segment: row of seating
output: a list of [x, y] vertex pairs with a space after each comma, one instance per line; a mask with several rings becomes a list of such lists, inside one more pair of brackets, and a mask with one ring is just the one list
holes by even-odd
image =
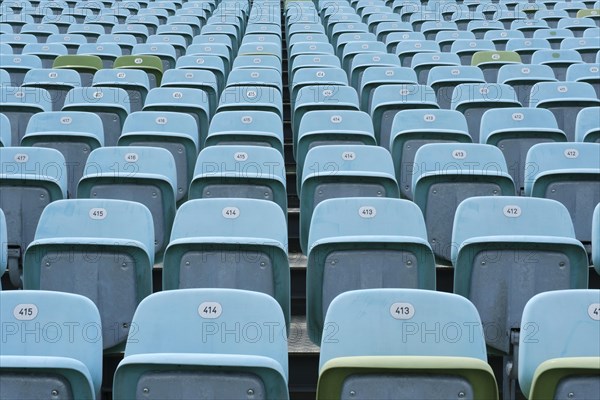
[[[450, 394], [459, 398], [498, 399], [497, 383], [487, 360], [482, 323], [472, 303], [458, 295], [407, 289], [372, 289], [344, 293], [333, 301], [326, 323], [331, 329], [321, 346], [317, 399], [352, 398], [444, 399]], [[261, 293], [223, 289], [190, 289], [157, 293], [146, 298], [136, 309], [132, 323], [138, 334], [127, 343], [124, 357], [113, 376], [113, 399], [147, 398], [176, 399], [201, 394], [211, 398], [289, 399], [287, 345], [283, 315], [274, 299]], [[100, 398], [102, 375], [102, 339], [98, 334], [102, 321], [94, 304], [84, 296], [48, 291], [0, 292], [0, 315], [5, 326], [5, 344], [0, 350], [3, 372], [0, 390], [3, 399], [44, 398], [49, 387], [56, 398]], [[519, 385], [528, 398], [567, 397], [595, 398], [599, 393], [597, 383], [597, 363], [600, 307], [598, 290], [562, 290], [538, 294], [527, 302], [520, 324], [522, 334], [519, 344]], [[33, 376], [43, 378], [43, 384], [31, 384]], [[548, 309], [561, 312], [561, 319], [549, 314]]]

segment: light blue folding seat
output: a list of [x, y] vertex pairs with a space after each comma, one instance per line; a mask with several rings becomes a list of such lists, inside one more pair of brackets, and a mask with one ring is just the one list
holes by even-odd
[[[33, 24], [26, 24], [21, 27], [20, 34], [30, 34], [34, 35], [37, 39], [39, 43], [45, 43], [48, 36], [52, 34], [59, 34], [59, 29], [57, 25], [46, 23], [35, 23]], [[9, 33], [7, 32], [1, 32], [4, 33]]]
[[563, 204], [568, 210], [572, 219], [576, 238], [589, 248], [591, 241], [591, 225], [593, 210], [600, 201], [600, 144], [594, 143], [544, 143], [532, 147], [527, 154], [525, 178], [525, 195], [533, 197], [541, 197], [555, 200]]
[[186, 200], [190, 180], [193, 174], [194, 165], [199, 149], [199, 136], [197, 124], [192, 116], [180, 112], [158, 111], [145, 111], [130, 114], [127, 118], [123, 127], [123, 131], [118, 141], [118, 146], [137, 146], [160, 147], [169, 151], [173, 157], [176, 168], [176, 201], [180, 203]]
[[450, 52], [452, 44], [457, 40], [475, 40], [475, 35], [468, 31], [449, 30], [447, 31], [439, 31], [435, 36], [435, 40], [439, 45], [441, 52]]
[[[149, 395], [164, 399], [184, 398], [191, 393], [202, 393], [212, 398], [239, 398], [249, 396], [256, 398], [288, 399], [288, 357], [284, 315], [276, 301], [264, 294], [240, 290], [222, 289], [187, 289], [155, 293], [142, 302], [134, 315], [133, 322], [140, 329], [135, 341], [128, 342], [125, 351], [125, 356], [117, 368], [113, 385], [114, 399], [120, 400]], [[239, 327], [241, 334], [252, 340], [239, 340], [238, 336], [229, 334], [222, 337], [224, 327]], [[204, 339], [194, 333], [204, 331]], [[173, 326], [182, 327], [173, 332]]]
[[591, 142], [600, 143], [600, 107], [589, 107], [581, 110], [577, 116], [575, 130], [575, 140], [578, 142]]
[[134, 311], [140, 301], [152, 292], [152, 277], [154, 232], [150, 211], [142, 204], [130, 201], [97, 199], [58, 200], [45, 208], [40, 218], [34, 241], [28, 246], [24, 262], [24, 288], [28, 290], [47, 290], [80, 294], [92, 300], [98, 308], [102, 323], [97, 328], [95, 334], [105, 350], [117, 351], [123, 346], [128, 334], [137, 332], [131, 324]]
[[395, 115], [400, 111], [407, 109], [438, 109], [439, 107], [436, 101], [435, 93], [431, 87], [425, 85], [399, 84], [381, 85], [374, 89], [370, 104], [370, 114], [373, 120], [375, 135], [378, 144], [386, 149], [389, 148], [391, 132], [391, 128]]
[[236, 53], [236, 49], [234, 48], [232, 39], [228, 36], [224, 34], [200, 34], [202, 35], [195, 36], [192, 45], [198, 44], [202, 45], [223, 44], [228, 48], [229, 54], [229, 58], [232, 59]]
[[580, 54], [575, 50], [539, 50], [533, 53], [531, 63], [536, 64], [548, 65], [553, 69], [556, 79], [563, 82], [566, 78], [566, 72], [569, 66], [583, 62]]
[[581, 56], [583, 62], [587, 63], [591, 63], [595, 62], [596, 55], [600, 50], [600, 37], [592, 38], [587, 38], [580, 37], [576, 38], [568, 38], [564, 39], [561, 43], [560, 50], [576, 50]]
[[546, 39], [536, 38], [523, 38], [521, 39], [510, 39], [506, 44], [505, 51], [511, 51], [516, 52], [520, 57], [523, 64], [527, 64], [531, 63], [532, 54], [538, 50], [547, 50], [551, 49], [551, 45]]
[[30, 34], [24, 34], [17, 33], [13, 34], [3, 34], [0, 36], [0, 40], [5, 44], [9, 45], [13, 50], [8, 54], [21, 54], [24, 47], [28, 44], [38, 43], [37, 39], [34, 35]]
[[[163, 71], [174, 68], [176, 67], [176, 64], [182, 57], [178, 60], [175, 48], [172, 44], [168, 43], [144, 43], [140, 44], [136, 44], [133, 48], [131, 54], [134, 55], [151, 55], [156, 56], [160, 58], [162, 63]], [[177, 68], [179, 68], [178, 64]]]
[[255, 145], [272, 147], [283, 154], [283, 123], [280, 116], [273, 112], [267, 111], [261, 111], [245, 110], [243, 111], [230, 111], [218, 113], [212, 118], [205, 143], [205, 146], [223, 145]]
[[53, 34], [47, 37], [46, 43], [50, 44], [52, 43], [63, 44], [67, 49], [69, 54], [76, 54], [77, 50], [80, 45], [88, 43], [86, 37], [81, 34], [64, 34]]
[[491, 40], [479, 39], [472, 40], [466, 39], [458, 39], [453, 42], [451, 47], [450, 52], [455, 54], [459, 56], [462, 64], [466, 66], [471, 65], [471, 61], [473, 54], [479, 51], [495, 51], [496, 49], [493, 42]]
[[10, 120], [4, 114], [0, 114], [0, 147], [12, 147], [12, 140], [11, 127]]
[[459, 111], [465, 115], [469, 127], [469, 131], [474, 143], [478, 143], [480, 136], [480, 124], [482, 115], [489, 109], [498, 108], [521, 107], [515, 91], [511, 86], [504, 84], [494, 84], [465, 83], [456, 86], [452, 94], [451, 109]]
[[502, 66], [498, 71], [497, 81], [502, 84], [506, 84], [512, 87], [516, 93], [517, 99], [522, 105], [527, 106], [530, 101], [531, 89], [536, 83], [543, 82], [557, 82], [554, 73], [551, 67], [547, 65], [529, 64], [508, 64]]
[[341, 59], [344, 49], [348, 44], [360, 41], [376, 41], [376, 38], [374, 34], [369, 32], [349, 32], [345, 31], [345, 32], [339, 34], [336, 41], [332, 42], [332, 44], [335, 49], [336, 55]]
[[[586, 252], [581, 243], [575, 238], [573, 226], [567, 209], [556, 201], [521, 197], [480, 197], [465, 200], [459, 205], [454, 222], [452, 259], [455, 269], [454, 292], [470, 299], [478, 309], [484, 326], [494, 326], [486, 330], [486, 341], [490, 351], [503, 355], [505, 368], [504, 379], [514, 384], [516, 353], [519, 342], [519, 330], [523, 309], [528, 300], [538, 293], [564, 289], [586, 289], [588, 284], [588, 261]], [[520, 337], [531, 335], [526, 331], [520, 331]], [[518, 363], [521, 369], [521, 358]]]
[[99, 36], [106, 33], [103, 25], [97, 24], [95, 20], [94, 23], [73, 24], [69, 26], [67, 30], [67, 34], [70, 35], [78, 34], [82, 35], [86, 38], [87, 42], [92, 44], [96, 42]]
[[340, 59], [342, 62], [342, 68], [349, 73], [353, 58], [358, 54], [365, 53], [373, 53], [386, 54], [386, 46], [382, 42], [376, 41], [355, 41], [349, 43], [344, 46]]
[[[521, 389], [529, 399], [544, 398], [559, 398], [571, 395], [583, 398], [594, 398], [600, 396], [600, 382], [598, 378], [600, 371], [600, 344], [595, 340], [600, 334], [600, 313], [600, 290], [561, 290], [538, 294], [529, 300], [524, 309], [521, 324], [521, 334], [519, 342], [519, 361], [518, 378]], [[553, 318], [544, 312], [549, 309], [558, 310], [564, 317], [560, 319]]]
[[[102, 378], [102, 339], [96, 332], [101, 329], [101, 322], [98, 310], [92, 302], [83, 296], [57, 292], [29, 290], [25, 291], [8, 291], [0, 292], [0, 315], [6, 328], [3, 345], [0, 349], [0, 371], [2, 378], [0, 393], [3, 399], [14, 400], [25, 398], [35, 400], [47, 399], [49, 394], [53, 393], [62, 398], [100, 399]], [[40, 341], [42, 333], [46, 338]]]
[[[287, 252], [287, 237], [286, 218], [281, 208], [272, 201], [240, 198], [228, 198], [224, 199], [205, 199], [189, 200], [179, 208], [175, 219], [170, 242], [165, 254], [163, 272], [163, 290], [198, 288], [233, 288], [265, 293], [275, 298], [281, 307], [287, 324], [289, 324], [290, 306], [290, 282]], [[202, 215], [202, 223], [198, 224], [197, 215]]]
[[565, 17], [568, 17], [568, 13], [564, 10], [553, 9], [551, 10], [540, 10], [535, 13], [534, 18], [539, 20], [543, 20], [547, 22], [549, 27], [552, 29], [556, 28], [559, 20]]
[[597, 26], [593, 19], [589, 18], [563, 18], [558, 22], [557, 29], [568, 29], [572, 31], [575, 37], [582, 37], [585, 31], [590, 28], [596, 28]]
[[525, 38], [532, 38], [535, 31], [543, 29], [549, 29], [549, 25], [545, 20], [529, 19], [517, 19], [512, 21], [510, 27], [511, 30], [516, 30], [520, 31], [524, 34]]
[[95, 149], [104, 145], [104, 135], [101, 119], [95, 114], [88, 112], [69, 111], [71, 112], [44, 112], [33, 115], [28, 123], [25, 135], [21, 141], [21, 146], [34, 147], [43, 147], [55, 149], [61, 152], [65, 159], [65, 164], [62, 173], [66, 174], [67, 188], [67, 197], [72, 198], [76, 197], [76, 187], [83, 174], [85, 163], [90, 153]]
[[391, 84], [417, 84], [417, 76], [413, 69], [402, 67], [388, 67], [370, 66], [363, 71], [358, 84], [358, 89], [360, 97], [360, 108], [364, 111], [369, 111], [374, 89], [382, 85]]
[[524, 34], [520, 31], [512, 30], [493, 30], [485, 33], [484, 40], [490, 40], [495, 46], [496, 50], [500, 51], [504, 51], [506, 48], [506, 43], [510, 40], [514, 38], [524, 38]]
[[[179, 35], [163, 34], [160, 35], [157, 34], [148, 36], [145, 43], [150, 45], [161, 44], [168, 44], [172, 46], [175, 51], [175, 59], [179, 58], [185, 53], [187, 45], [186, 39], [182, 36]], [[173, 64], [171, 62], [171, 69]], [[159, 28], [163, 26], [162, 24]]]
[[193, 44], [188, 46], [186, 50], [186, 55], [203, 56], [219, 56], [223, 61], [223, 65], [224, 71], [231, 71], [231, 61], [230, 48], [226, 44], [222, 43], [205, 43], [203, 44]]
[[104, 142], [106, 146], [115, 146], [119, 137], [125, 120], [130, 110], [130, 101], [126, 91], [120, 88], [106, 87], [83, 87], [81, 88], [75, 88], [68, 92], [62, 111], [81, 111], [92, 112], [99, 116], [102, 121], [104, 132]]
[[427, 85], [433, 89], [436, 95], [437, 102], [440, 108], [445, 109], [450, 109], [455, 87], [463, 83], [485, 83], [483, 72], [479, 68], [472, 66], [438, 66], [432, 68], [428, 74]]
[[[277, 36], [278, 43], [262, 42], [254, 41], [246, 36], [243, 43], [240, 46], [238, 50], [238, 56], [258, 56], [267, 55], [276, 56], [280, 60], [282, 60], [282, 52], [280, 40]], [[264, 35], [263, 38], [264, 41]]]
[[61, 153], [53, 149], [16, 147], [5, 147], [0, 149], [0, 161], [1, 169], [0, 180], [2, 187], [0, 194], [0, 207], [4, 212], [9, 229], [7, 240], [10, 251], [8, 262], [9, 273], [11, 282], [14, 287], [22, 287], [21, 278], [22, 257], [28, 245], [32, 241], [39, 218], [45, 206], [53, 201], [66, 198], [67, 194], [67, 181], [64, 158]]
[[226, 80], [226, 73], [223, 59], [216, 55], [194, 56], [181, 56], [177, 61], [177, 69], [197, 69], [210, 71], [216, 76], [218, 89], [221, 90], [224, 88]]
[[534, 35], [534, 39], [543, 39], [547, 40], [550, 44], [552, 49], [558, 50], [563, 40], [567, 38], [573, 38], [574, 36], [572, 31], [562, 28], [564, 29], [542, 29], [535, 31]]
[[164, 35], [169, 36], [172, 40], [176, 35], [184, 39], [186, 47], [191, 44], [194, 34], [192, 27], [187, 25], [179, 24], [175, 25], [171, 24], [166, 24], [158, 27], [156, 35]]
[[354, 56], [348, 71], [347, 71], [350, 78], [350, 84], [358, 90], [364, 73], [366, 69], [373, 67], [396, 68], [400, 68], [400, 63], [397, 56], [384, 52], [379, 53], [375, 52], [371, 53], [360, 53]]
[[140, 111], [143, 107], [150, 87], [148, 76], [145, 71], [132, 69], [125, 70], [121, 69], [102, 69], [95, 73], [92, 82], [92, 87], [114, 87], [124, 89], [127, 93], [129, 100], [130, 112]]
[[[487, 361], [483, 329], [477, 311], [469, 301], [459, 296], [433, 291], [409, 289], [368, 289], [344, 293], [333, 300], [326, 316], [319, 361], [320, 366], [317, 399], [343, 398], [347, 395], [362, 399], [385, 398], [393, 397], [400, 400], [417, 399], [444, 399], [449, 397], [498, 399], [497, 388], [493, 372]], [[443, 334], [432, 327], [451, 327], [453, 333], [447, 336], [453, 340], [440, 340]]]
[[282, 95], [280, 91], [271, 87], [249, 86], [241, 86], [237, 87], [231, 87], [227, 88], [222, 92], [216, 113], [230, 111], [267, 111], [275, 113], [283, 120], [283, 106]]
[[60, 33], [65, 34], [69, 26], [77, 22], [75, 15], [67, 14], [65, 9], [61, 8], [59, 11], [60, 14], [58, 15], [49, 14], [44, 16], [41, 21], [42, 24], [52, 24], [58, 27]]
[[584, 82], [544, 82], [533, 85], [531, 95], [529, 107], [545, 108], [550, 110], [554, 115], [558, 123], [558, 127], [566, 134], [569, 141], [574, 141], [575, 135], [575, 128], [577, 115], [581, 109], [600, 105], [600, 101], [597, 97], [592, 85]]
[[77, 198], [106, 199], [116, 199], [140, 202], [146, 206], [152, 213], [154, 225], [154, 245], [152, 249], [159, 256], [167, 245], [175, 213], [175, 202], [177, 182], [177, 174], [174, 158], [168, 150], [156, 147], [127, 146], [123, 147], [103, 147], [92, 151], [87, 160], [83, 175], [77, 187]]
[[[401, 66], [406, 67], [410, 67], [413, 59], [414, 55], [418, 53], [429, 52], [440, 52], [440, 48], [437, 42], [433, 41], [421, 40], [401, 40], [395, 48], [394, 53], [400, 58]], [[389, 50], [389, 42], [388, 45], [388, 52]], [[390, 34], [388, 40], [391, 36]]]
[[190, 28], [189, 32], [191, 32], [191, 40], [193, 40], [193, 37], [200, 34], [202, 23], [201, 19], [197, 16], [189, 14], [185, 12], [181, 13], [179, 11], [176, 15], [168, 17], [167, 22], [167, 26], [184, 27], [185, 30], [188, 31], [188, 27]]
[[239, 46], [237, 28], [231, 25], [211, 23], [206, 25], [202, 27], [201, 31], [201, 35], [215, 34], [224, 35], [228, 36], [231, 39], [234, 51], [236, 53]]
[[348, 77], [345, 71], [340, 68], [334, 67], [321, 68], [309, 67], [297, 69], [293, 76], [292, 81], [289, 86], [290, 99], [291, 107], [293, 108], [299, 91], [304, 87], [310, 87], [331, 88], [335, 86], [348, 86]]
[[304, 68], [341, 68], [340, 59], [334, 55], [330, 54], [322, 55], [312, 55], [308, 54], [306, 55], [299, 55], [295, 57], [293, 63], [289, 68], [289, 73], [290, 82], [293, 82], [294, 77], [297, 71]]
[[52, 111], [58, 111], [62, 109], [68, 92], [73, 88], [81, 86], [81, 80], [79, 75], [76, 71], [67, 69], [32, 69], [27, 72], [24, 78], [22, 88], [38, 88], [47, 90], [50, 96], [51, 106]]
[[0, 68], [8, 72], [11, 78], [12, 86], [20, 86], [23, 82], [24, 76], [29, 70], [42, 68], [42, 60], [37, 56], [28, 54], [16, 55], [2, 54], [0, 57]]
[[307, 23], [305, 24], [299, 23], [295, 24], [291, 24], [287, 29], [287, 38], [291, 38], [296, 34], [310, 34], [319, 33], [324, 34], [324, 26], [320, 23]]
[[485, 33], [493, 30], [502, 31], [504, 30], [504, 25], [501, 21], [495, 20], [473, 20], [468, 22], [466, 30], [471, 32], [475, 35], [476, 39], [484, 39]]
[[121, 49], [122, 55], [131, 55], [132, 48], [138, 43], [134, 35], [128, 34], [123, 33], [123, 34], [112, 33], [110, 34], [103, 34], [98, 37], [96, 43], [100, 44], [105, 43], [116, 43]]
[[86, 43], [80, 45], [77, 50], [75, 54], [82, 55], [94, 55], [99, 57], [102, 61], [104, 68], [112, 68], [115, 60], [122, 55], [122, 51], [120, 46], [115, 43]]
[[481, 130], [480, 143], [497, 146], [502, 152], [508, 167], [508, 171], [515, 183], [518, 194], [523, 194], [525, 175], [530, 173], [535, 167], [526, 162], [527, 153], [531, 147], [539, 143], [566, 142], [568, 137], [559, 129], [553, 114], [549, 110], [530, 108], [505, 108], [503, 109], [490, 109], [483, 114], [481, 121]]
[[460, 66], [461, 64], [460, 57], [456, 54], [447, 52], [447, 53], [440, 52], [436, 53], [428, 53], [416, 53], [412, 59], [411, 68], [414, 69], [417, 75], [419, 84], [425, 85], [427, 83], [430, 70], [438, 66]]
[[14, 54], [13, 51], [12, 47], [9, 44], [5, 43], [1, 42], [3, 43], [0, 43], [0, 54], [10, 55]]
[[[404, 29], [408, 29], [412, 28], [410, 25], [402, 21], [400, 16], [392, 13], [388, 9], [383, 12], [377, 12], [368, 14], [366, 21], [369, 31], [377, 35], [379, 41], [384, 41], [386, 33], [393, 27], [393, 24], [396, 24], [396, 30]], [[385, 24], [383, 29], [380, 29], [381, 24]]]
[[11, 25], [5, 22], [0, 22], [0, 34], [10, 34], [14, 33], [13, 29]]
[[288, 50], [291, 53], [294, 49], [295, 45], [299, 43], [311, 42], [318, 43], [329, 43], [328, 37], [323, 33], [297, 33], [290, 37], [288, 43], [287, 42]]
[[[441, 21], [438, 19], [434, 20], [426, 21], [422, 24], [420, 32], [424, 34], [427, 40], [434, 40], [440, 43], [438, 39], [438, 35], [442, 32], [447, 32], [444, 34], [439, 36], [439, 38], [452, 38], [451, 33], [459, 33], [458, 29], [455, 23], [450, 21]], [[440, 44], [440, 48], [443, 52], [442, 46]], [[467, 35], [470, 37], [472, 35]]]
[[216, 110], [218, 101], [218, 90], [217, 79], [214, 73], [208, 70], [196, 69], [173, 69], [165, 71], [165, 72], [162, 78], [161, 87], [166, 88], [182, 88], [201, 89], [207, 94], [210, 115], [213, 115]]
[[566, 80], [567, 81], [585, 82], [591, 84], [594, 88], [597, 94], [597, 97], [600, 98], [600, 63], [587, 63], [583, 64], [573, 64], [567, 69]]
[[457, 208], [464, 199], [477, 196], [512, 196], [515, 192], [514, 184], [509, 174], [502, 152], [494, 146], [472, 143], [436, 143], [423, 146], [415, 153], [412, 177], [412, 191], [413, 201], [421, 208], [426, 222], [429, 241], [436, 257], [445, 262], [449, 260], [454, 243], [452, 239], [452, 223]]
[[115, 25], [112, 30], [110, 34], [117, 35], [129, 35], [133, 36], [138, 44], [144, 43], [149, 35], [152, 27], [151, 21], [141, 21], [136, 23], [135, 21], [144, 18], [144, 20], [148, 20], [149, 16], [144, 17], [131, 15], [127, 18], [128, 20], [126, 24], [120, 25]]
[[8, 86], [2, 86], [0, 89], [0, 113], [4, 114], [10, 121], [11, 133], [11, 143], [18, 145], [24, 135], [28, 123], [32, 115], [38, 113], [52, 110], [51, 96], [45, 89], [37, 88], [23, 88]]
[[231, 88], [231, 87], [248, 86], [263, 86], [273, 88], [281, 91], [283, 87], [281, 72], [273, 69], [263, 68], [235, 68], [228, 75], [226, 87]]
[[343, 10], [333, 11], [324, 20], [324, 25], [326, 33], [334, 44], [335, 42], [335, 35], [341, 32], [354, 32], [361, 31], [368, 32], [368, 28], [366, 24], [362, 22], [360, 17], [350, 8], [350, 12], [344, 12]]
[[394, 176], [394, 169], [391, 157], [387, 150], [379, 146], [351, 145], [330, 145], [313, 147], [306, 155], [302, 172], [300, 199], [300, 244], [304, 254], [308, 253], [308, 242], [310, 225], [314, 208], [321, 202], [330, 198], [349, 197], [382, 197], [399, 198], [398, 186]]
[[402, 198], [413, 199], [412, 184], [413, 175], [419, 171], [414, 168], [415, 153], [423, 146], [432, 143], [444, 143], [448, 142], [471, 143], [471, 138], [469, 134], [465, 117], [459, 112], [447, 110], [404, 110], [396, 114], [392, 124], [389, 148], [393, 161], [396, 179], [399, 185]]
[[210, 110], [209, 95], [204, 91], [200, 89], [168, 87], [158, 87], [150, 90], [146, 99], [143, 111], [167, 111], [185, 113], [191, 115], [197, 123], [198, 131], [199, 144], [201, 148], [205, 140], [208, 129], [210, 116]]
[[329, 43], [323, 42], [297, 42], [289, 52], [288, 63], [289, 66], [293, 65], [295, 58], [300, 55], [329, 55], [334, 54], [334, 50], [333, 46]]
[[248, 198], [272, 201], [281, 207], [282, 211], [287, 214], [287, 204], [285, 164], [282, 154], [277, 150], [263, 146], [249, 146], [245, 145], [227, 146], [218, 145], [204, 148], [200, 153], [196, 161], [194, 173], [190, 186], [189, 197], [193, 199], [206, 198]]
[[[275, 35], [281, 37], [281, 29], [277, 24], [267, 23], [252, 21], [252, 23], [247, 25], [245, 33], [247, 36], [252, 35]], [[266, 14], [266, 9], [261, 11]], [[308, 29], [302, 30], [307, 31]]]
[[600, 37], [600, 27], [596, 28], [589, 28], [584, 31], [583, 36], [585, 38], [589, 38]]
[[321, 343], [325, 320], [329, 306], [338, 295], [349, 291], [376, 288], [409, 288], [435, 290], [435, 260], [427, 239], [425, 224], [421, 212], [415, 204], [405, 200], [386, 198], [375, 198], [356, 197], [325, 200], [315, 207], [311, 224], [308, 243], [307, 280], [307, 328], [311, 340], [317, 344]]

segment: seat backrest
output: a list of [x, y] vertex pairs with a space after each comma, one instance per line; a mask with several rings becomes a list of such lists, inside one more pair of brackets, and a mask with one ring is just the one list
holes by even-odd
[[11, 126], [10, 121], [4, 114], [0, 114], [0, 147], [10, 147], [12, 144]]
[[600, 106], [598, 107], [590, 107], [582, 109], [577, 116], [575, 134], [577, 142], [591, 141], [600, 142]]
[[[76, 375], [67, 368], [63, 369], [67, 363], [63, 360], [68, 359], [82, 363], [92, 382], [95, 395], [99, 397], [102, 380], [102, 351], [101, 322], [98, 310], [92, 301], [80, 295], [66, 293], [35, 290], [0, 291], [0, 316], [6, 329], [3, 344], [0, 348], [0, 359], [11, 356], [24, 359], [15, 367], [39, 369], [39, 373], [48, 373], [50, 369], [59, 374], [65, 370]], [[10, 369], [9, 361], [3, 363], [2, 368]], [[45, 340], [39, 339], [42, 334]], [[31, 361], [25, 361], [31, 356]], [[72, 380], [73, 385], [78, 380]]]
[[[7, 268], [8, 260], [8, 249], [7, 247], [8, 243], [7, 234], [6, 219], [3, 211], [0, 208], [0, 276], [2, 276]], [[0, 291], [1, 289], [1, 283], [0, 285]]]
[[529, 107], [546, 107], [559, 106], [570, 102], [577, 106], [581, 103], [596, 103], [600, 104], [593, 86], [585, 82], [541, 82], [534, 85], [531, 90], [534, 95], [530, 97], [530, 102]]
[[[476, 309], [468, 300], [460, 296], [433, 291], [409, 289], [369, 289], [342, 293], [332, 301], [326, 316], [319, 363], [321, 368], [330, 360], [340, 357], [367, 356], [423, 356], [468, 357], [486, 361], [487, 358], [482, 326]], [[463, 334], [456, 341], [439, 340], [437, 336], [418, 331], [425, 326], [436, 326], [449, 326], [472, 327], [471, 334]], [[373, 326], [377, 326], [377, 339], [373, 340]], [[414, 331], [409, 332], [406, 326], [410, 324]]]
[[563, 132], [559, 130], [555, 117], [549, 110], [542, 109], [522, 108], [503, 108], [499, 109], [491, 109], [485, 112], [481, 121], [480, 143], [488, 143], [492, 135], [503, 134], [509, 135], [520, 132], [526, 134], [527, 132], [540, 134], [546, 132], [551, 136], [562, 135], [566, 142], [566, 137]]
[[[538, 377], [540, 365], [553, 359], [557, 364], [555, 368], [567, 368], [567, 374], [576, 372], [573, 370], [569, 371], [567, 365], [561, 365], [559, 359], [568, 358], [590, 357], [596, 361], [600, 350], [600, 341], [596, 340], [600, 335], [600, 290], [562, 290], [541, 293], [530, 299], [524, 309], [521, 324], [521, 332], [519, 340], [519, 360], [518, 379], [522, 392], [528, 395], [535, 384], [534, 377]], [[558, 318], [548, 314], [546, 310], [554, 310], [560, 313], [562, 317]], [[566, 373], [557, 371], [557, 381]], [[597, 362], [593, 360], [592, 365], [597, 366]], [[582, 367], [571, 365], [573, 369]], [[550, 370], [553, 366], [546, 365]]]

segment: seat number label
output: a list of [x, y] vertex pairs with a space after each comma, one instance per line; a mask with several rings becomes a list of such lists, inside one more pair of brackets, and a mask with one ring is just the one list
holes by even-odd
[[593, 303], [589, 305], [588, 310], [588, 314], [592, 320], [600, 321], [600, 303]]
[[393, 303], [390, 308], [390, 313], [393, 318], [400, 320], [408, 320], [413, 318], [415, 311], [414, 306], [410, 303]]
[[503, 214], [507, 217], [512, 218], [516, 218], [520, 217], [522, 212], [520, 207], [516, 205], [508, 205], [503, 208]]
[[23, 321], [27, 321], [32, 320], [36, 318], [38, 314], [38, 307], [34, 304], [18, 304], [13, 311], [13, 316], [18, 320]]
[[224, 207], [222, 211], [222, 216], [227, 219], [234, 219], [238, 218], [240, 214], [240, 210], [236, 207]]
[[91, 208], [89, 212], [89, 216], [91, 219], [98, 220], [102, 220], [106, 218], [107, 214], [107, 213], [106, 209], [102, 208]]
[[359, 208], [358, 212], [359, 216], [366, 219], [373, 218], [376, 216], [376, 208], [371, 206], [363, 206]]
[[214, 319], [219, 318], [222, 313], [222, 307], [220, 303], [216, 302], [202, 302], [198, 308], [198, 312], [201, 317], [205, 319]]

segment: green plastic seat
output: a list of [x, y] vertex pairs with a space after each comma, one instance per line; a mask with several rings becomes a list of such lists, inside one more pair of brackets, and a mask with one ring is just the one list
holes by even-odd
[[488, 83], [495, 83], [497, 80], [498, 71], [501, 66], [508, 64], [521, 64], [521, 58], [518, 53], [510, 51], [480, 51], [473, 54], [472, 58], [471, 65], [479, 67], [483, 71], [485, 78]]
[[75, 70], [80, 74], [82, 87], [91, 86], [94, 73], [104, 68], [102, 59], [100, 57], [92, 55], [63, 55], [55, 58], [52, 68], [59, 69], [70, 69]]

